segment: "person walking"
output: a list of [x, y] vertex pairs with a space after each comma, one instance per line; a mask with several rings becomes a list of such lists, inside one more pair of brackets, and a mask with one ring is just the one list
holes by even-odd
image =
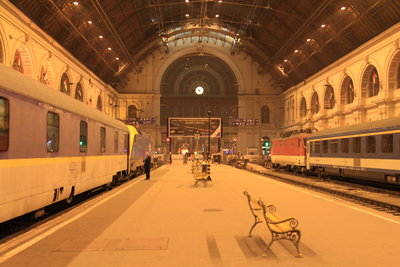
[[144, 169], [146, 174], [146, 178], [144, 179], [148, 180], [150, 179], [150, 175], [151, 161], [151, 157], [149, 153], [150, 152], [146, 152], [146, 157], [143, 162], [144, 164]]

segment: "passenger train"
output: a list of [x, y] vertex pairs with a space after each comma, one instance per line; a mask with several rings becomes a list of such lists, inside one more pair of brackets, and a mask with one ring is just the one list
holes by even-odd
[[120, 121], [82, 103], [61, 92], [49, 87], [5, 66], [0, 63], [0, 223], [30, 212], [40, 210], [44, 207], [59, 201], [65, 201], [70, 202], [75, 195], [97, 188], [109, 186], [143, 171], [143, 160], [146, 152], [152, 153], [152, 142], [149, 136], [138, 131], [135, 127], [126, 125]]
[[325, 130], [314, 133], [304, 133], [296, 131], [290, 132], [280, 138], [272, 140], [271, 159], [273, 167], [286, 169], [303, 173], [308, 172], [314, 173], [320, 177], [330, 176], [343, 177], [400, 185], [400, 118], [392, 118], [379, 121], [370, 122], [357, 125]]

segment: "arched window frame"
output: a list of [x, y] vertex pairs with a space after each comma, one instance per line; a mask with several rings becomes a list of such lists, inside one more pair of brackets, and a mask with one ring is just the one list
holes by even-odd
[[300, 117], [306, 117], [307, 113], [307, 108], [306, 101], [305, 97], [302, 97], [300, 104]]
[[318, 93], [314, 91], [314, 92], [311, 99], [311, 112], [312, 114], [316, 114], [318, 113], [320, 109]]
[[356, 95], [355, 92], [354, 85], [353, 81], [350, 76], [346, 76], [343, 81], [342, 83], [341, 90], [341, 104], [349, 104], [353, 103], [354, 100]]
[[261, 121], [263, 124], [267, 124], [270, 123], [270, 110], [268, 106], [266, 105], [264, 105], [261, 109]]
[[388, 76], [389, 88], [390, 90], [399, 89], [400, 89], [400, 50], [398, 50], [394, 56], [390, 64]]
[[330, 85], [325, 85], [326, 88], [324, 98], [324, 109], [333, 109], [335, 106], [336, 101], [333, 86], [329, 84]]
[[363, 75], [362, 82], [362, 96], [366, 98], [368, 98], [373, 97], [378, 95], [380, 90], [380, 80], [379, 75], [377, 70], [374, 65], [369, 65], [365, 70]]
[[129, 121], [133, 120], [137, 118], [137, 110], [138, 110], [136, 105], [129, 105], [128, 108], [128, 119]]

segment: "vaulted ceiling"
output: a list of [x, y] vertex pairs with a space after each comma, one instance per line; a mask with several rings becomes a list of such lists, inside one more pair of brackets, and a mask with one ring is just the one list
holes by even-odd
[[400, 21], [400, 1], [394, 0], [79, 0], [75, 1], [63, 0], [9, 0], [90, 69], [106, 82], [117, 88], [129, 71], [140, 71], [139, 63], [150, 53], [157, 49], [163, 49], [162, 44], [180, 38], [200, 37], [197, 42], [210, 42], [214, 39], [232, 40], [229, 44], [231, 55], [243, 51], [249, 54], [259, 65], [259, 74], [269, 73], [282, 88], [286, 89], [300, 82], [396, 23]]

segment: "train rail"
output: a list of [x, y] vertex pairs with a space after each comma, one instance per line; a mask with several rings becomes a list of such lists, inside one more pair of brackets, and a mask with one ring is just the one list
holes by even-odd
[[269, 170], [255, 164], [249, 164], [246, 169], [246, 170], [287, 183], [321, 192], [328, 193], [354, 202], [358, 204], [391, 214], [395, 216], [400, 216], [400, 192], [382, 188], [378, 188], [370, 186], [355, 184], [347, 182], [334, 180], [324, 180], [302, 176], [291, 173], [282, 173]]

